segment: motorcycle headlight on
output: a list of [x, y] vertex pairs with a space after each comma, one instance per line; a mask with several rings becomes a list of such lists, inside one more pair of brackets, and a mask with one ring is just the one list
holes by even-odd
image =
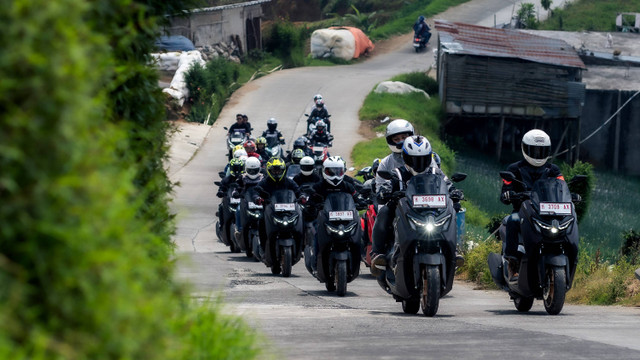
[[413, 230], [422, 230], [428, 233], [431, 233], [438, 229], [442, 228], [442, 230], [446, 231], [449, 225], [449, 221], [452, 216], [450, 213], [443, 216], [436, 218], [431, 215], [427, 216], [426, 220], [410, 214], [408, 214], [409, 222]]
[[325, 223], [325, 227], [328, 233], [340, 237], [351, 235], [355, 231], [358, 224], [357, 222], [352, 223], [354, 224], [348, 225], [346, 226], [341, 224], [341, 225], [336, 226], [332, 225], [329, 223]]
[[574, 220], [574, 218], [572, 217], [560, 224], [557, 219], [553, 219], [550, 223], [537, 218], [532, 218], [535, 226], [534, 226], [537, 231], [549, 237], [555, 237], [563, 233], [570, 227]]
[[252, 217], [258, 219], [261, 217], [262, 213], [259, 211], [247, 210], [247, 214]]
[[281, 226], [285, 227], [292, 226], [297, 223], [298, 218], [298, 214], [295, 214], [290, 217], [284, 217], [280, 218], [276, 216], [273, 217], [274, 222]]

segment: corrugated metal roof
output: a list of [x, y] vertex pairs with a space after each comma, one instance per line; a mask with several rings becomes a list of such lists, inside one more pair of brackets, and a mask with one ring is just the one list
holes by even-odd
[[435, 20], [435, 28], [439, 31], [440, 42], [446, 52], [454, 54], [464, 54], [482, 56], [510, 58], [517, 58], [534, 62], [560, 66], [586, 69], [586, 67], [574, 49], [564, 41], [533, 35], [513, 29], [498, 29], [462, 23], [451, 22], [442, 20]]
[[189, 11], [193, 13], [204, 12], [208, 12], [217, 11], [235, 8], [256, 5], [264, 3], [271, 2], [271, 0], [253, 0], [255, 1], [244, 2], [231, 4], [212, 7], [200, 8], [196, 9], [192, 9]]

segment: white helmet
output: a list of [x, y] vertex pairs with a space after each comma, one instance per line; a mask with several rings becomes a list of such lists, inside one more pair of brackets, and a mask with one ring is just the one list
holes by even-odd
[[431, 165], [432, 161], [432, 149], [430, 143], [425, 137], [419, 135], [416, 135], [405, 138], [402, 149], [402, 156], [405, 163], [405, 167], [414, 175], [425, 172]]
[[267, 125], [268, 129], [272, 131], [276, 130], [277, 126], [277, 121], [276, 119], [272, 117], [267, 120]]
[[310, 176], [313, 172], [315, 167], [315, 162], [313, 158], [309, 156], [304, 156], [300, 161], [300, 169], [302, 174], [306, 176]]
[[345, 167], [344, 163], [341, 158], [336, 156], [332, 156], [323, 161], [323, 176], [326, 181], [331, 184], [335, 186], [339, 185], [343, 181], [345, 173]]
[[233, 154], [233, 157], [237, 159], [238, 159], [244, 156], [245, 157], [249, 156], [248, 155], [246, 151], [247, 150], [242, 149], [238, 149], [240, 150], [236, 150]]
[[314, 103], [318, 100], [322, 100], [323, 98], [321, 94], [316, 94], [314, 97]]
[[315, 125], [316, 127], [316, 131], [322, 132], [326, 130], [326, 123], [324, 121], [320, 120], [318, 120]]
[[523, 155], [526, 161], [533, 166], [538, 167], [543, 166], [550, 156], [551, 150], [551, 141], [549, 136], [543, 131], [538, 129], [528, 131], [523, 137], [521, 145]]
[[249, 157], [245, 162], [245, 172], [248, 178], [253, 179], [253, 180], [257, 179], [260, 175], [261, 162], [255, 157]]
[[386, 129], [386, 133], [385, 135], [388, 145], [392, 152], [398, 153], [402, 152], [402, 142], [396, 143], [392, 141], [392, 137], [396, 135], [405, 133], [410, 136], [414, 134], [414, 129], [412, 125], [407, 120], [401, 119], [396, 119], [389, 123]]

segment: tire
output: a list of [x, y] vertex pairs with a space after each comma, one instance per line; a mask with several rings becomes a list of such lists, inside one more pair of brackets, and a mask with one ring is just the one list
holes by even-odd
[[422, 269], [421, 274], [422, 282], [420, 303], [422, 308], [423, 315], [430, 317], [434, 316], [437, 312], [439, 305], [440, 292], [441, 288], [440, 269], [438, 266], [432, 265], [427, 265]]
[[332, 292], [336, 291], [336, 274], [335, 273], [333, 277], [330, 276], [326, 278], [325, 286], [326, 286], [327, 291]]
[[247, 244], [245, 252], [247, 257], [249, 258], [253, 258], [253, 237], [251, 231], [249, 231], [248, 235], [247, 233], [248, 240], [248, 244]]
[[421, 49], [420, 51], [420, 47], [415, 47], [415, 51], [416, 53], [420, 53]]
[[420, 300], [403, 300], [402, 303], [402, 308], [405, 314], [417, 314], [420, 309], [421, 304]]
[[564, 267], [550, 267], [546, 269], [545, 279], [543, 286], [543, 300], [545, 309], [549, 315], [556, 315], [560, 313], [564, 304], [566, 292], [566, 275]]
[[286, 246], [281, 248], [281, 256], [280, 263], [282, 271], [282, 276], [284, 277], [288, 277], [291, 275], [292, 265], [292, 249], [290, 246]]
[[280, 262], [276, 261], [273, 261], [271, 268], [271, 271], [273, 275], [277, 275], [281, 273], [281, 266]]
[[517, 296], [514, 300], [514, 304], [516, 308], [519, 312], [528, 312], [531, 308], [535, 299], [532, 297], [527, 297]]
[[335, 277], [335, 282], [337, 294], [339, 296], [345, 296], [347, 288], [347, 265], [345, 260], [341, 260], [336, 262]]

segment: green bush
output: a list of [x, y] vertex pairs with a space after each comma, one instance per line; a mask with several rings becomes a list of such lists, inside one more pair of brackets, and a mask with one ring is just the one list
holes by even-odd
[[620, 254], [623, 258], [628, 260], [631, 264], [635, 265], [640, 264], [640, 233], [636, 232], [635, 230], [631, 229], [623, 233], [623, 237], [624, 241], [620, 251]]
[[204, 123], [208, 117], [210, 125], [217, 118], [226, 101], [233, 91], [233, 85], [238, 79], [240, 71], [238, 64], [232, 62], [222, 58], [217, 58], [208, 62], [204, 67], [198, 64], [194, 64], [185, 75], [185, 80], [189, 93], [188, 103], [192, 105], [188, 118], [189, 121], [199, 122]]
[[486, 288], [497, 288], [491, 276], [487, 261], [488, 257], [491, 252], [497, 253], [501, 253], [501, 244], [494, 239], [486, 240], [478, 236], [467, 241], [467, 245], [463, 253], [465, 261], [464, 265], [460, 270], [461, 276], [471, 281], [474, 281]]
[[[590, 163], [578, 161], [572, 167], [565, 163], [561, 164], [561, 170], [565, 179], [569, 184], [570, 192], [579, 194], [582, 198], [582, 202], [576, 204], [576, 211], [579, 223], [586, 215], [591, 202], [593, 189], [595, 188], [595, 175], [593, 169], [593, 167]], [[587, 176], [586, 181], [579, 183], [571, 183], [571, 181], [575, 175], [583, 175]]]
[[282, 20], [278, 20], [265, 29], [263, 42], [265, 51], [269, 52], [281, 59], [285, 68], [299, 67], [304, 65], [304, 52], [306, 40], [310, 35], [305, 27], [299, 27], [294, 24]]

